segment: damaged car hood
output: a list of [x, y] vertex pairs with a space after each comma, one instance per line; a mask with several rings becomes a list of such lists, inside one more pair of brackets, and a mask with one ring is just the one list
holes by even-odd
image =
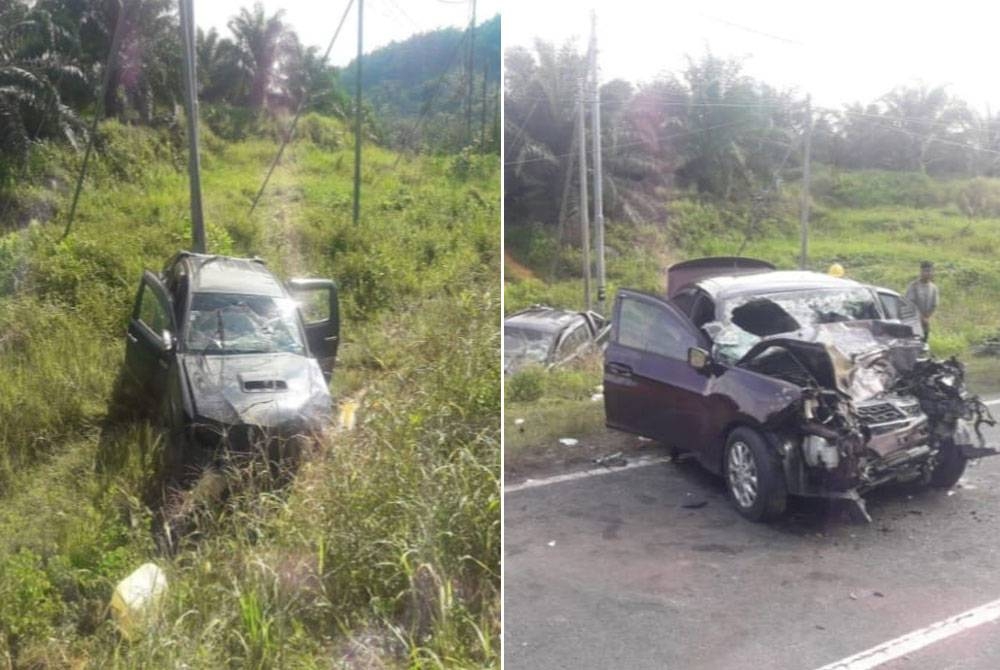
[[[908, 326], [886, 321], [852, 321], [817, 325], [760, 339], [737, 361], [737, 365], [769, 374], [776, 372], [767, 368], [768, 358], [780, 351], [787, 352], [818, 386], [839, 391], [860, 402], [887, 392], [899, 375], [911, 369], [924, 352], [923, 343], [913, 337], [913, 332]], [[801, 384], [801, 377], [790, 380]], [[783, 376], [779, 369], [774, 376]]]
[[243, 423], [263, 427], [281, 427], [289, 424], [318, 425], [329, 420], [331, 413], [331, 397], [318, 363], [314, 359], [291, 353], [224, 355], [185, 354], [178, 357], [191, 395], [195, 415], [216, 422], [232, 425]]

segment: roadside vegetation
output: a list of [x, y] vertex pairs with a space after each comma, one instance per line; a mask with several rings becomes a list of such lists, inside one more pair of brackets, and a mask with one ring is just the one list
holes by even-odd
[[[23, 211], [56, 212], [0, 239], [0, 374], [5, 380], [0, 399], [0, 666], [60, 667], [82, 663], [94, 667], [305, 667], [339, 659], [347, 667], [439, 667], [496, 665], [499, 651], [499, 389], [498, 184], [494, 157], [473, 155], [405, 160], [394, 170], [395, 155], [373, 147], [367, 150], [361, 225], [351, 224], [351, 146], [332, 149], [304, 138], [292, 146], [269, 193], [251, 218], [246, 210], [276, 145], [267, 139], [231, 143], [206, 137], [203, 178], [210, 250], [265, 258], [282, 275], [333, 276], [341, 287], [345, 342], [333, 383], [336, 397], [363, 397], [357, 430], [333, 434], [311, 455], [292, 484], [278, 486], [269, 474], [244, 466], [220, 469], [225, 495], [202, 497], [197, 485], [187, 493], [165, 490], [159, 465], [164, 441], [156, 425], [121, 418], [110, 398], [123, 356], [123, 332], [142, 267], [156, 268], [189, 242], [187, 182], [174, 147], [163, 133], [107, 122], [100, 131], [105, 150], [94, 166], [72, 235], [62, 241], [63, 185], [80, 157], [70, 149], [41, 144], [31, 159], [30, 187], [17, 191]], [[171, 587], [156, 631], [132, 643], [121, 638], [105, 610], [114, 584], [147, 559], [164, 567]], [[174, 553], [165, 554], [156, 537], [165, 512], [182, 508], [184, 531]], [[337, 121], [316, 117], [306, 122], [334, 137], [347, 135]]]
[[[166, 0], [12, 0], [0, 3], [0, 436], [0, 668], [394, 668], [495, 667], [499, 665], [500, 415], [498, 96], [474, 96], [470, 110], [479, 123], [466, 131], [463, 78], [450, 55], [469, 43], [459, 30], [435, 31], [366, 55], [379, 65], [365, 74], [371, 97], [364, 106], [361, 222], [352, 224], [353, 130], [343, 119], [351, 113], [353, 80], [321, 60], [320, 49], [302, 44], [280, 10], [255, 3], [237, 11], [224, 31], [197, 32], [204, 214], [209, 252], [262, 257], [279, 276], [333, 277], [341, 291], [342, 343], [331, 389], [340, 406], [357, 406], [354, 428], [335, 427], [291, 469], [225, 458], [178, 481], [164, 466], [164, 437], [157, 421], [133, 417], [114, 394], [124, 355], [124, 333], [142, 269], [159, 269], [191, 240], [177, 4]], [[150, 627], [128, 638], [110, 619], [108, 605], [115, 584], [148, 560], [160, 565], [169, 580], [166, 596]], [[306, 113], [255, 213], [248, 211], [295, 108], [304, 102]], [[488, 82], [498, 82], [499, 31], [497, 19], [475, 40], [477, 64], [494, 63]], [[64, 236], [70, 202], [88, 138], [95, 146], [73, 226]], [[400, 68], [424, 60], [430, 65], [417, 76], [400, 77]], [[417, 127], [422, 104], [433, 112], [430, 126]], [[429, 100], [429, 88], [439, 77], [442, 105]], [[102, 107], [104, 120], [90, 139], [90, 119]], [[116, 27], [122, 44], [106, 69]], [[406, 154], [390, 151], [406, 136]]]

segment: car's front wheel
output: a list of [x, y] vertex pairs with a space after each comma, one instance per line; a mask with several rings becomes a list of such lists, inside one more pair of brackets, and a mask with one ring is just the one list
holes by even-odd
[[936, 488], [951, 488], [958, 482], [965, 472], [968, 459], [951, 440], [943, 444], [940, 452], [937, 457], [937, 462], [931, 474], [930, 485]]
[[724, 472], [729, 496], [734, 505], [743, 516], [753, 521], [766, 521], [780, 516], [786, 509], [787, 489], [782, 469], [776, 456], [761, 435], [749, 428], [741, 427], [731, 431], [726, 443]]

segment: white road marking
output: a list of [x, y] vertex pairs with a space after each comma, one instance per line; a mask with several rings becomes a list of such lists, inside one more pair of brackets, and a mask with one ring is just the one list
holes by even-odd
[[1000, 619], [1000, 600], [996, 600], [881, 644], [850, 657], [822, 667], [818, 670], [867, 670], [914, 652], [934, 643], [980, 625]]
[[1000, 398], [996, 398], [994, 399], [989, 400], [985, 400], [984, 399], [983, 404], [988, 405], [993, 405], [1000, 404]]
[[634, 460], [630, 460], [627, 464], [619, 467], [600, 467], [551, 477], [543, 479], [530, 479], [518, 484], [504, 486], [504, 494], [509, 493], [576, 480], [604, 475], [669, 462], [670, 457], [643, 457]]

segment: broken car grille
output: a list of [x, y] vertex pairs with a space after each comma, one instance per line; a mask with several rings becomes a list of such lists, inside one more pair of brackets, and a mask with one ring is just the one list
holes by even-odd
[[879, 403], [877, 404], [857, 407], [857, 413], [864, 422], [868, 424], [880, 424], [902, 420], [907, 418], [905, 414], [898, 408], [894, 405], [889, 403]]

